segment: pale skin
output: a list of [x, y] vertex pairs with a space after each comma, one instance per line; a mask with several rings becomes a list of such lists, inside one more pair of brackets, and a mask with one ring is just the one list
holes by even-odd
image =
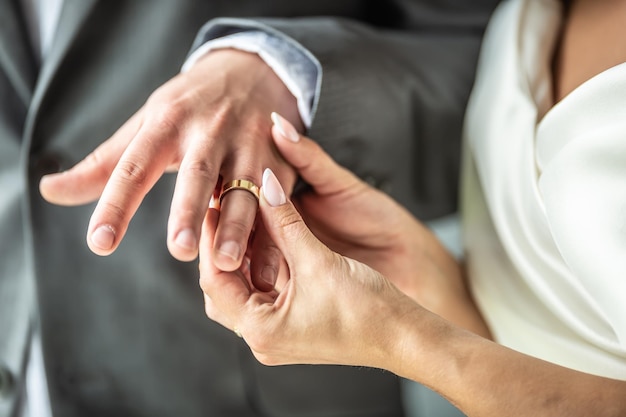
[[[201, 225], [211, 198], [221, 180], [246, 179], [259, 185], [261, 169], [268, 166], [274, 168], [288, 190], [295, 182], [295, 174], [275, 150], [270, 137], [271, 124], [267, 116], [272, 110], [280, 111], [302, 131], [302, 127], [295, 99], [276, 75], [257, 55], [229, 49], [212, 51], [188, 71], [175, 77], [154, 92], [141, 109], [111, 137], [80, 162], [68, 171], [43, 177], [39, 188], [44, 199], [56, 204], [72, 206], [99, 200], [87, 229], [87, 245], [97, 255], [109, 255], [118, 247], [132, 218], [147, 192], [165, 172], [178, 171], [167, 229], [167, 245], [172, 255], [183, 262], [197, 258]], [[223, 200], [220, 220], [211, 251], [213, 261], [220, 269], [233, 270], [241, 265], [257, 212], [257, 199], [246, 193], [228, 193]], [[263, 247], [264, 236], [257, 232], [258, 246]]]
[[[465, 284], [462, 268], [423, 226], [387, 197], [363, 183], [335, 163], [312, 141], [300, 135], [298, 141], [290, 140], [288, 123], [280, 120], [273, 130], [275, 142], [284, 157], [313, 188], [312, 192], [290, 202], [272, 173], [264, 174], [260, 211], [264, 226], [285, 260], [276, 289], [265, 292], [252, 285], [250, 272], [244, 269], [232, 272], [218, 271], [204, 253], [209, 252], [218, 212], [210, 209], [205, 220], [200, 253], [200, 284], [205, 294], [207, 316], [227, 327], [238, 330], [260, 362], [270, 365], [301, 363], [324, 363], [379, 367], [429, 386], [450, 400], [469, 416], [626, 416], [626, 382], [583, 373], [549, 363], [506, 348], [490, 340], [488, 329], [474, 304]], [[585, 80], [580, 77], [560, 78], [561, 70], [555, 72], [556, 91], [570, 91]], [[568, 22], [576, 22], [578, 10], [581, 5], [574, 1]], [[557, 59], [573, 46], [566, 39], [557, 53]], [[352, 230], [354, 223], [363, 226], [357, 231]], [[612, 66], [612, 59], [605, 62], [605, 68]], [[565, 25], [565, 31], [578, 29]]]

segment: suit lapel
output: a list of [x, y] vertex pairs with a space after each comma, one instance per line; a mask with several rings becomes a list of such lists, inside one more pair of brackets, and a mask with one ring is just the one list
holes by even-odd
[[0, 66], [7, 76], [21, 100], [28, 106], [31, 99], [36, 77], [37, 69], [37, 65], [33, 55], [31, 45], [18, 2], [20, 0], [0, 0]]
[[55, 73], [75, 38], [79, 30], [95, 4], [97, 0], [65, 0], [63, 6], [56, 33], [48, 54], [39, 74], [33, 105], [37, 107], [51, 82]]
[[88, 15], [97, 1], [95, 0], [64, 0], [63, 10], [60, 15], [56, 33], [47, 57], [41, 69], [36, 89], [36, 95], [40, 96], [46, 91], [58, 68]]
[[56, 33], [47, 56], [40, 70], [26, 122], [24, 136], [27, 144], [30, 144], [32, 133], [37, 119], [40, 106], [57, 71], [61, 63], [79, 32], [82, 26], [98, 0], [64, 0], [63, 8], [60, 15]]

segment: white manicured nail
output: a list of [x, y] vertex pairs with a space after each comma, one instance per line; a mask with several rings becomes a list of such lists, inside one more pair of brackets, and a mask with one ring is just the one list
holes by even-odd
[[275, 112], [271, 113], [271, 118], [274, 124], [278, 129], [282, 136], [291, 141], [295, 143], [300, 141], [300, 136], [293, 125], [287, 120]]
[[268, 167], [263, 173], [263, 177], [262, 188], [264, 196], [268, 203], [273, 207], [279, 206], [286, 203], [286, 196], [283, 189], [278, 180], [274, 174]]

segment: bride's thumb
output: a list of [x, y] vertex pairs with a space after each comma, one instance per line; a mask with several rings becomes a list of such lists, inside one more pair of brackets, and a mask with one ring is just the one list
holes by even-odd
[[281, 252], [290, 266], [312, 260], [324, 250], [324, 246], [313, 235], [294, 206], [288, 199], [280, 183], [273, 172], [269, 168], [264, 171], [260, 202], [260, 209], [264, 224], [271, 238]]

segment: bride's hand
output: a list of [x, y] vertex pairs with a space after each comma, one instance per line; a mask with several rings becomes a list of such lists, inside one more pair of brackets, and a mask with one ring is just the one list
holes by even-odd
[[335, 363], [383, 367], [388, 343], [394, 343], [394, 318], [402, 317], [408, 312], [420, 308], [379, 273], [364, 264], [333, 252], [312, 234], [293, 205], [288, 201], [277, 179], [270, 170], [264, 173], [260, 211], [264, 226], [286, 262], [285, 271], [289, 278], [279, 291], [261, 291], [251, 284], [247, 271], [241, 270], [230, 272], [217, 270], [208, 259], [215, 228], [217, 212], [211, 208], [204, 222], [200, 248], [200, 284], [205, 295], [206, 314], [212, 319], [233, 330], [244, 338], [257, 358], [265, 364], [316, 363]]
[[428, 309], [460, 325], [487, 336], [488, 334], [469, 294], [460, 266], [429, 229], [414, 218], [408, 211], [387, 195], [362, 181], [349, 171], [335, 163], [316, 142], [299, 134], [285, 119], [273, 113], [274, 124], [272, 131], [274, 142], [285, 159], [294, 166], [299, 176], [310, 185], [310, 190], [294, 197], [294, 203], [307, 225], [316, 237], [335, 252], [362, 262], [380, 272], [402, 291]]

